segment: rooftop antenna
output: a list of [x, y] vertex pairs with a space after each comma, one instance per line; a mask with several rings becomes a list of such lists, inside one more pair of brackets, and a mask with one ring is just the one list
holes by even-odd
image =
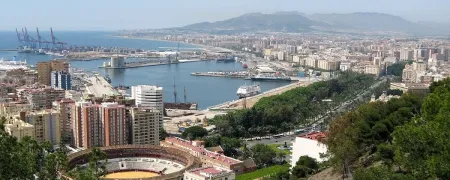
[[187, 102], [186, 89], [184, 85], [184, 87], [184, 100], [185, 104]]
[[173, 90], [174, 99], [175, 104], [177, 101], [177, 95], [175, 81], [175, 76], [174, 78], [174, 83], [173, 85], [174, 91]]

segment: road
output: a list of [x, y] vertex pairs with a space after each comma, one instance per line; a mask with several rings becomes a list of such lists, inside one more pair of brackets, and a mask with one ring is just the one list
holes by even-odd
[[[293, 131], [282, 133], [286, 135], [278, 138], [274, 138], [272, 137], [269, 139], [261, 138], [250, 138], [254, 140], [248, 140], [247, 138], [246, 143], [248, 147], [249, 147], [253, 146], [257, 144], [284, 144], [285, 142], [289, 143], [293, 143], [295, 139], [295, 137], [305, 135], [313, 131], [318, 131], [319, 129], [319, 124], [323, 123], [326, 118], [327, 118], [329, 114], [328, 112], [326, 116], [320, 115], [310, 119], [310, 121], [314, 119], [314, 123], [301, 130], [304, 132], [296, 135]], [[345, 112], [350, 105], [354, 102], [359, 100], [363, 100], [363, 97], [371, 93], [372, 90], [379, 86], [383, 83], [386, 82], [387, 78], [383, 78], [382, 80], [374, 84], [363, 92], [359, 94], [353, 99], [347, 101], [336, 107], [332, 109], [332, 113], [339, 112]]]

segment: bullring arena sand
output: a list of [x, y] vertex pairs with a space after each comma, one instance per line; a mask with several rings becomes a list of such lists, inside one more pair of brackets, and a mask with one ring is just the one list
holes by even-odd
[[111, 173], [104, 176], [105, 178], [118, 179], [139, 178], [147, 178], [152, 177], [159, 176], [159, 174], [151, 172], [139, 171], [126, 171], [128, 172], [123, 172]]

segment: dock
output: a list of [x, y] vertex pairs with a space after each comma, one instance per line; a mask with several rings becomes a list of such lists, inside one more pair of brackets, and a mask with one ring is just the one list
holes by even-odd
[[112, 67], [110, 66], [99, 66], [99, 68], [112, 69], [123, 69], [134, 68], [152, 66], [157, 66], [162, 65], [175, 64], [192, 62], [207, 61], [211, 61], [207, 59], [193, 59], [191, 60], [180, 60], [177, 62], [162, 61], [150, 62], [145, 63], [139, 62], [128, 63], [123, 66]]
[[245, 71], [232, 71], [226, 72], [221, 71], [217, 72], [195, 72], [190, 74], [193, 76], [201, 76], [216, 77], [220, 77], [235, 78], [239, 78], [244, 79], [249, 77], [250, 76], [249, 72]]

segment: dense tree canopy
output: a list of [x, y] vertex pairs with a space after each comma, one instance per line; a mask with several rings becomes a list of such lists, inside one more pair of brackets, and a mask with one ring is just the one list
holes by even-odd
[[[359, 167], [354, 173], [354, 179], [443, 179], [450, 179], [450, 130], [450, 82], [450, 78], [439, 82], [433, 83], [430, 89], [431, 94], [425, 97], [422, 104], [420, 99], [407, 95], [397, 100], [392, 100], [386, 103], [372, 103], [361, 106], [354, 112], [349, 113], [333, 122], [328, 135], [327, 142], [332, 162], [336, 168], [349, 167]], [[372, 166], [374, 161], [381, 161], [382, 165]]]
[[411, 118], [420, 113], [421, 105], [421, 100], [417, 97], [410, 95], [406, 95], [398, 99], [394, 99], [386, 103], [382, 102], [375, 102], [366, 104], [359, 106], [356, 110], [334, 120], [331, 124], [328, 133], [326, 142], [330, 155], [330, 160], [337, 170], [348, 169], [347, 166], [354, 164], [363, 164], [371, 163], [371, 158], [359, 158], [367, 153], [371, 154], [378, 151], [385, 158], [392, 157], [392, 153], [387, 146], [393, 141], [392, 133], [396, 128], [409, 122]]
[[406, 64], [408, 63], [406, 62], [401, 62], [393, 64], [392, 65], [387, 67], [387, 75], [392, 75], [402, 77], [403, 69], [404, 69]]
[[375, 80], [372, 76], [353, 73], [342, 73], [339, 77], [328, 81], [318, 82], [306, 87], [302, 87], [291, 90], [279, 95], [263, 98], [258, 101], [255, 106], [249, 109], [234, 111], [221, 116], [217, 116], [210, 122], [216, 126], [218, 131], [222, 136], [233, 137], [243, 137], [262, 136], [268, 134], [272, 134], [284, 132], [291, 130], [300, 124], [305, 123], [306, 119], [316, 116], [329, 110], [329, 104], [320, 100], [331, 98], [336, 104], [344, 101], [357, 93], [369, 87], [373, 84]]
[[184, 130], [182, 134], [183, 137], [188, 139], [193, 140], [204, 137], [204, 136], [208, 135], [208, 131], [204, 128], [199, 126], [193, 126]]
[[15, 138], [6, 133], [3, 129], [0, 129], [0, 179], [34, 179], [35, 175], [39, 177], [39, 179], [57, 179], [57, 171], [66, 169], [67, 165], [67, 158], [64, 152], [60, 150], [62, 148], [57, 149], [54, 153], [49, 152], [51, 149], [51, 145], [47, 142], [43, 143], [39, 143], [29, 137], [25, 137], [19, 141]]

